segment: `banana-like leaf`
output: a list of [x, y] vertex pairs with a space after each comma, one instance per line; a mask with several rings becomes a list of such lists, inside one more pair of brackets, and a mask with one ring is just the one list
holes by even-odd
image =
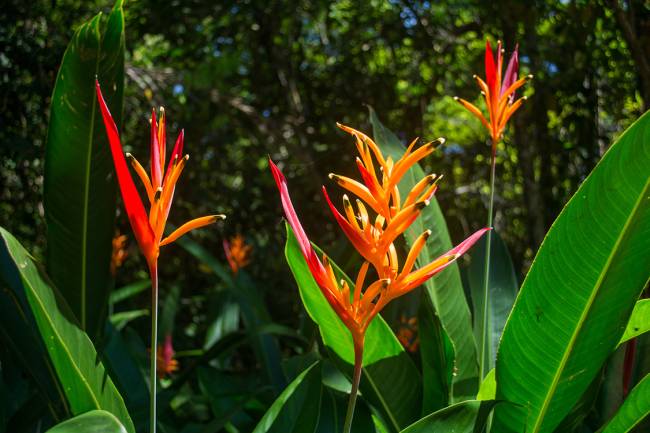
[[626, 433], [630, 432], [642, 421], [650, 415], [650, 374], [648, 374], [633, 388], [628, 396], [612, 419], [598, 432], [600, 433]]
[[[420, 377], [414, 364], [384, 320], [379, 314], [370, 324], [366, 333], [363, 363], [363, 371], [360, 389], [366, 400], [377, 407], [395, 432], [419, 418], [421, 395]], [[287, 223], [287, 241], [285, 251], [287, 260], [298, 286], [302, 301], [310, 317], [318, 324], [323, 341], [336, 357], [340, 359], [346, 374], [351, 372], [346, 368], [354, 363], [352, 335], [328, 303], [312, 276], [291, 229]], [[351, 291], [354, 286], [350, 281]], [[334, 262], [330, 260], [331, 265], [335, 266]], [[349, 279], [342, 273], [343, 278]]]
[[310, 366], [295, 378], [272, 404], [253, 431], [253, 433], [313, 433], [318, 425], [322, 394], [323, 390], [320, 364], [316, 362]]
[[562, 211], [548, 233], [523, 284], [505, 328], [497, 356], [497, 398], [520, 404], [496, 407], [493, 427], [500, 432], [543, 433], [553, 431], [582, 395], [619, 342], [634, 306], [650, 275], [650, 152], [650, 113], [646, 113], [626, 131], [612, 146]]
[[491, 242], [490, 279], [488, 286], [487, 331], [483, 329], [485, 265], [487, 236], [483, 236], [473, 247], [471, 257], [471, 263], [467, 270], [467, 279], [471, 293], [474, 315], [474, 332], [480, 353], [482, 340], [486, 336], [484, 365], [486, 372], [494, 368], [497, 349], [506, 321], [514, 303], [517, 294], [518, 284], [511, 258], [506, 245], [496, 231], [491, 230]]
[[99, 360], [93, 344], [81, 328], [65, 301], [28, 253], [12, 235], [0, 227], [0, 275], [5, 283], [17, 296], [26, 298], [62, 387], [73, 414], [77, 415], [95, 409], [105, 410], [115, 415], [126, 428], [129, 433], [134, 433], [134, 427], [121, 396]]
[[127, 431], [117, 418], [109, 412], [101, 410], [93, 410], [63, 422], [49, 429], [46, 433], [126, 433]]
[[447, 406], [451, 397], [451, 391], [453, 375], [454, 353], [452, 344], [441, 324], [439, 318], [436, 314], [429, 297], [423, 292], [418, 314], [418, 333], [420, 344], [420, 352], [422, 367], [422, 382], [423, 392], [422, 415], [428, 415]]
[[405, 429], [400, 433], [446, 433], [450, 432], [459, 433], [472, 433], [484, 431], [489, 414], [496, 403], [494, 400], [487, 401], [469, 400], [449, 406], [423, 418]]
[[[458, 265], [455, 262], [429, 280], [424, 285], [443, 327], [454, 347], [455, 359], [452, 393], [456, 400], [467, 398], [476, 393], [478, 368], [476, 345], [472, 329], [469, 307], [465, 296]], [[427, 229], [433, 230], [417, 261], [420, 266], [427, 264], [453, 247], [444, 216], [437, 201], [434, 197], [418, 218], [405, 233], [406, 242], [409, 246]], [[384, 153], [396, 159], [403, 155], [405, 147], [395, 135], [381, 123], [374, 110], [369, 106], [369, 115], [375, 141]], [[399, 186], [400, 192], [404, 197], [416, 183], [425, 176], [423, 169], [416, 163], [404, 177]]]
[[103, 329], [111, 280], [110, 267], [116, 205], [116, 185], [113, 175], [113, 165], [104, 127], [99, 117], [95, 92], [95, 77], [99, 80], [110, 108], [119, 125], [122, 110], [124, 75], [124, 19], [121, 0], [117, 1], [107, 20], [103, 20], [100, 14], [78, 28], [64, 55], [58, 74], [52, 98], [45, 159], [44, 184], [44, 204], [47, 227], [47, 270], [86, 332], [93, 338]]
[[629, 340], [649, 331], [650, 331], [650, 299], [642, 299], [637, 302], [631, 315], [624, 333], [618, 345], [620, 345]]

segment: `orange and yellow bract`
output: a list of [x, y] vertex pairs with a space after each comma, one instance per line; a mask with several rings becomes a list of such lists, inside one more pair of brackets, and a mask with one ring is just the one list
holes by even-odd
[[155, 109], [151, 112], [151, 161], [150, 168], [151, 176], [149, 176], [143, 166], [131, 155], [127, 153], [126, 157], [143, 184], [150, 206], [148, 216], [146, 212], [128, 169], [116, 125], [105, 102], [98, 82], [96, 82], [96, 93], [107, 132], [111, 151], [119, 185], [127, 215], [140, 248], [144, 255], [150, 268], [155, 267], [161, 246], [167, 245], [191, 230], [210, 224], [220, 219], [224, 219], [225, 215], [211, 215], [194, 219], [182, 225], [168, 236], [163, 238], [164, 231], [173, 199], [176, 184], [189, 158], [189, 155], [182, 156], [184, 137], [182, 129], [176, 141], [166, 170], [164, 170], [166, 155], [166, 122], [164, 109], [160, 109], [160, 122], [156, 120]]
[[239, 234], [230, 238], [230, 240], [223, 239], [223, 246], [226, 257], [233, 274], [237, 274], [241, 268], [247, 266], [250, 262], [250, 257], [252, 250], [252, 246], [246, 244], [243, 236]]
[[[354, 136], [359, 156], [356, 162], [362, 178], [362, 182], [332, 173], [330, 179], [357, 197], [355, 207], [347, 195], [342, 196], [344, 215], [337, 210], [323, 187], [324, 195], [336, 220], [354, 247], [365, 260], [358, 272], [353, 288], [346, 281], [338, 279], [326, 255], [320, 260], [305, 233], [290, 200], [286, 180], [276, 165], [271, 160], [270, 165], [280, 192], [286, 217], [294, 232], [312, 274], [325, 297], [352, 334], [356, 351], [362, 351], [365, 333], [373, 318], [392, 300], [414, 289], [450, 264], [469, 249], [488, 229], [479, 230], [447, 253], [418, 269], [414, 269], [417, 259], [431, 232], [427, 229], [413, 243], [404, 262], [400, 262], [394, 242], [415, 221], [434, 195], [440, 177], [429, 175], [415, 184], [405, 197], [401, 197], [398, 186], [402, 178], [414, 164], [433, 152], [445, 140], [439, 139], [416, 148], [417, 139], [413, 141], [399, 160], [393, 161], [391, 157], [386, 158], [373, 140], [361, 132], [340, 124], [340, 128]], [[366, 285], [366, 279], [370, 266], [374, 268], [378, 279]]]
[[534, 76], [529, 75], [517, 80], [518, 70], [518, 46], [514, 51], [510, 58], [504, 75], [502, 77], [503, 59], [503, 52], [501, 40], [497, 44], [496, 63], [489, 41], [486, 41], [485, 58], [485, 71], [486, 77], [485, 81], [477, 75], [472, 76], [477, 82], [485, 99], [487, 112], [487, 119], [478, 107], [463, 99], [457, 97], [453, 98], [462, 105], [475, 116], [476, 116], [490, 133], [493, 153], [496, 152], [496, 145], [500, 140], [507, 123], [511, 117], [528, 97], [524, 96], [515, 101], [515, 92]]

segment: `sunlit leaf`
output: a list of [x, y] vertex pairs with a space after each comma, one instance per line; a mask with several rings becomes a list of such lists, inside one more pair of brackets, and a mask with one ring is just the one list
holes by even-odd
[[634, 306], [650, 275], [650, 148], [650, 113], [646, 113], [615, 142], [565, 207], [549, 231], [524, 282], [504, 331], [497, 357], [497, 398], [520, 404], [496, 407], [494, 429], [502, 433], [513, 432], [543, 433], [553, 431], [582, 395], [619, 342]]

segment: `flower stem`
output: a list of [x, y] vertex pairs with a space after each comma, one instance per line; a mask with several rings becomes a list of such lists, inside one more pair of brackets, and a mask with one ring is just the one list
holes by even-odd
[[158, 284], [157, 263], [154, 263], [150, 268], [150, 274], [152, 286], [151, 328], [151, 340], [150, 363], [150, 432], [155, 433], [157, 416], [156, 411], [157, 408], [156, 401], [157, 371], [156, 373], [157, 363], [157, 336], [158, 302]]
[[[487, 372], [486, 359], [486, 353], [488, 341], [490, 334], [488, 331], [489, 292], [489, 280], [491, 252], [491, 231], [488, 231], [487, 236], [486, 243], [483, 292], [483, 307], [482, 326], [481, 347], [479, 363], [479, 384], [482, 382]], [[493, 138], [491, 160], [489, 204], [488, 210], [487, 227], [492, 227], [493, 221], [493, 211], [495, 183], [496, 157], [496, 147], [497, 143]]]
[[351, 391], [346, 416], [344, 426], [343, 433], [350, 433], [351, 431], [352, 422], [357, 398], [362, 369], [363, 347], [363, 335], [360, 342], [355, 341], [355, 357], [353, 378]]

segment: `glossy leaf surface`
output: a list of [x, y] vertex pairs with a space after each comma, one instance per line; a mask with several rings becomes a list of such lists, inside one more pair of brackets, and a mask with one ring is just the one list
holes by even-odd
[[517, 280], [511, 258], [506, 245], [494, 229], [491, 233], [491, 241], [490, 280], [488, 284], [488, 299], [489, 297], [487, 324], [487, 333], [483, 328], [484, 297], [485, 263], [487, 236], [482, 237], [475, 245], [472, 250], [471, 263], [467, 270], [467, 278], [470, 290], [474, 314], [474, 333], [480, 351], [483, 334], [487, 337], [485, 355], [486, 372], [493, 369], [495, 364], [497, 348], [507, 319], [515, 300], [519, 286]]
[[489, 414], [496, 402], [492, 401], [483, 401], [470, 400], [452, 405], [438, 411], [422, 419], [403, 430], [401, 433], [473, 433], [483, 431]]
[[[453, 345], [455, 353], [455, 370], [453, 395], [462, 398], [467, 397], [476, 391], [478, 369], [475, 340], [472, 329], [469, 306], [465, 297], [458, 266], [455, 262], [429, 280], [424, 285], [444, 329]], [[410, 246], [418, 236], [429, 228], [432, 232], [416, 263], [421, 266], [429, 263], [453, 247], [442, 210], [434, 197], [418, 218], [405, 233], [406, 242]], [[373, 109], [368, 108], [375, 141], [385, 154], [392, 156], [395, 161], [403, 154], [406, 148], [394, 134], [382, 124]], [[404, 177], [399, 186], [401, 195], [405, 197], [412, 187], [426, 175], [420, 165], [415, 164]]]
[[634, 306], [650, 275], [650, 138], [650, 113], [646, 113], [623, 134], [604, 156], [565, 207], [549, 231], [524, 282], [504, 331], [497, 357], [497, 399], [504, 399], [522, 406], [509, 405], [496, 408], [494, 428], [500, 432], [549, 432], [554, 430], [582, 395], [619, 342]]
[[93, 337], [102, 330], [107, 306], [108, 291], [111, 285], [110, 265], [116, 205], [116, 186], [113, 175], [113, 165], [104, 127], [100, 120], [95, 93], [95, 77], [99, 80], [110, 108], [119, 121], [122, 110], [124, 75], [124, 23], [122, 0], [118, 0], [106, 21], [100, 14], [78, 28], [63, 57], [52, 97], [45, 161], [44, 188], [44, 203], [47, 226], [47, 268], [49, 274], [79, 320], [83, 329]]
[[[366, 333], [361, 388], [364, 397], [377, 406], [395, 431], [406, 426], [419, 416], [421, 392], [420, 377], [413, 363], [386, 322], [378, 315], [371, 323]], [[287, 224], [287, 241], [285, 252], [290, 267], [298, 286], [301, 298], [310, 317], [318, 324], [323, 341], [349, 368], [354, 362], [353, 346], [351, 334], [328, 303], [312, 276], [291, 229]]]
[[26, 297], [46, 348], [73, 414], [79, 414], [96, 409], [105, 410], [115, 415], [130, 433], [134, 433], [134, 427], [121, 396], [99, 360], [93, 344], [80, 327], [65, 301], [29, 254], [11, 234], [0, 228], [0, 270], [2, 278], [14, 292]]
[[623, 335], [619, 343], [619, 345], [646, 332], [650, 331], [650, 299], [642, 299], [637, 302], [631, 315]]
[[102, 410], [94, 410], [65, 421], [49, 429], [46, 433], [126, 433], [127, 431], [117, 418], [110, 413]]

